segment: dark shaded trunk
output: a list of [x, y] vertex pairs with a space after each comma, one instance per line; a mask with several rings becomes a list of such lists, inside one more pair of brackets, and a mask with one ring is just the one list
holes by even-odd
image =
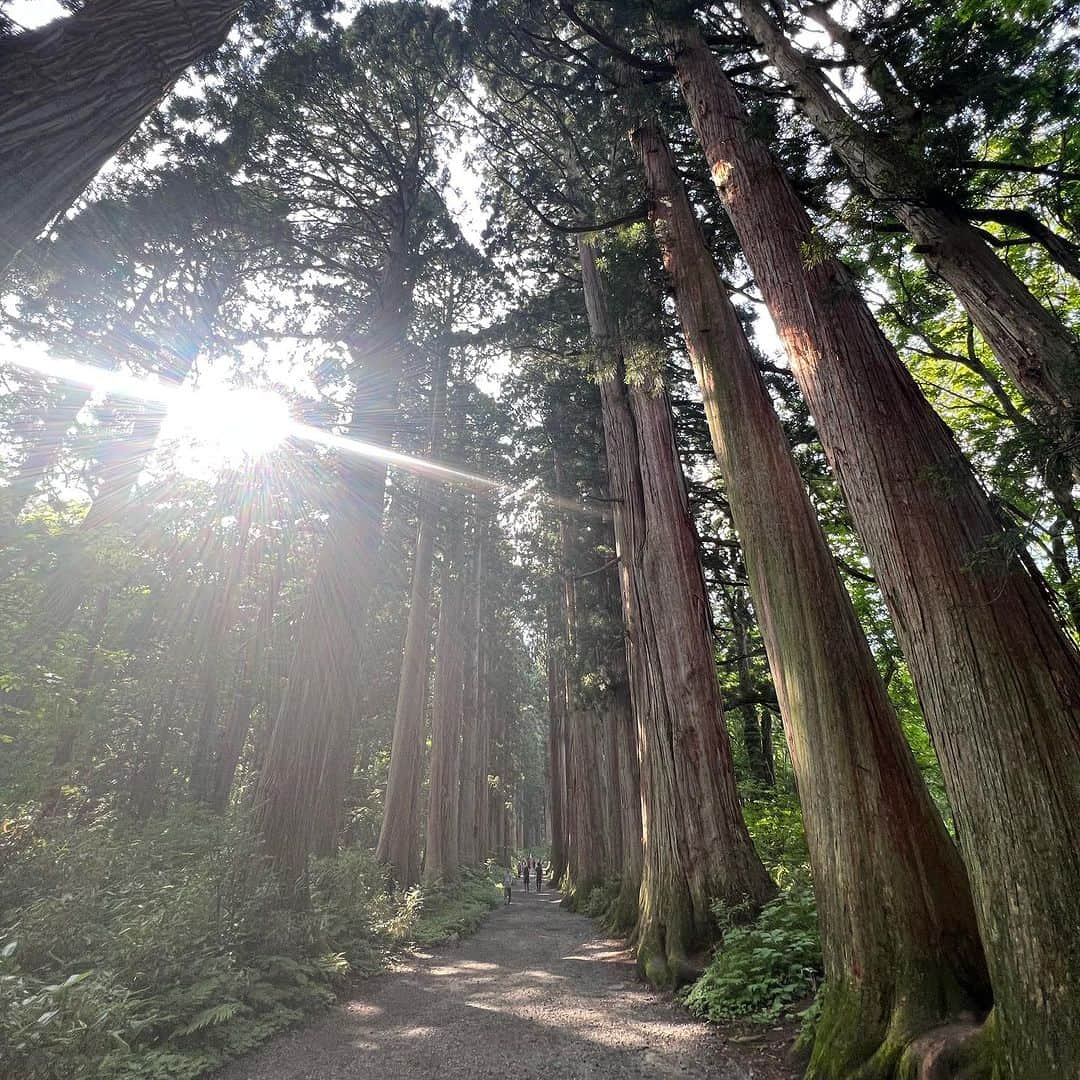
[[628, 638], [624, 615], [621, 569], [616, 567], [606, 573], [602, 596], [611, 624], [618, 629], [618, 639], [606, 660], [609, 702], [605, 722], [607, 736], [605, 774], [608, 778], [611, 823], [608, 830], [618, 839], [608, 845], [609, 875], [618, 880], [618, 891], [605, 916], [606, 923], [618, 932], [630, 932], [636, 924], [643, 862], [641, 790], [636, 717], [633, 706], [628, 659]]
[[443, 568], [437, 641], [426, 840], [423, 875], [426, 882], [453, 881], [459, 875], [458, 832], [462, 724], [463, 720], [465, 545], [462, 496], [455, 496], [456, 508], [448, 517], [448, 549]]
[[562, 671], [561, 653], [563, 649], [561, 619], [556, 605], [551, 604], [547, 614], [547, 673], [549, 722], [548, 741], [551, 805], [550, 875], [553, 883], [558, 884], [566, 873], [566, 819], [565, 742], [565, 681]]
[[479, 506], [477, 506], [473, 555], [464, 629], [465, 643], [463, 705], [463, 724], [458, 827], [458, 860], [467, 867], [481, 862], [479, 806], [482, 800], [482, 786], [480, 782], [482, 732], [479, 720], [480, 671], [480, 626], [483, 590], [484, 527]]
[[145, 820], [152, 815], [157, 807], [161, 766], [172, 728], [180, 682], [179, 678], [175, 676], [169, 680], [168, 690], [158, 704], [155, 729], [144, 759], [140, 763], [132, 784], [132, 806], [138, 819]]
[[62, 803], [64, 782], [69, 776], [79, 734], [87, 727], [88, 718], [85, 714], [89, 707], [89, 699], [109, 608], [109, 592], [103, 589], [98, 595], [93, 616], [88, 630], [84, 656], [69, 699], [64, 702], [65, 719], [60, 729], [50, 766], [50, 782], [42, 794], [42, 816], [50, 816], [58, 811]]
[[241, 8], [240, 0], [90, 0], [75, 14], [0, 42], [0, 160], [6, 164], [0, 177], [0, 274], [5, 270], [18, 251], [71, 204], [190, 66], [215, 52], [224, 41]]
[[[756, 782], [765, 786], [771, 786], [771, 769], [766, 768], [762, 729], [760, 724], [757, 703], [748, 702], [739, 706], [741, 717], [744, 749], [750, 774]], [[749, 613], [740, 599], [731, 605], [735, 634], [735, 647], [738, 653], [738, 676], [740, 697], [745, 699], [755, 695], [750, 662]], [[689, 252], [691, 258], [701, 253]]]
[[579, 254], [592, 338], [612, 376], [601, 381], [606, 442], [623, 570], [629, 595], [623, 607], [631, 616], [631, 692], [637, 719], [641, 777], [644, 858], [637, 935], [638, 961], [653, 984], [679, 982], [694, 975], [689, 954], [716, 936], [711, 904], [758, 906], [776, 890], [753, 848], [741, 813], [715, 669], [709, 607], [675, 445], [668, 396], [658, 387], [626, 387], [620, 338], [590, 244], [579, 239]]
[[597, 778], [603, 774], [600, 753], [602, 742], [601, 716], [594, 703], [588, 700], [583, 683], [583, 676], [591, 659], [584, 629], [580, 622], [577, 583], [583, 554], [581, 538], [572, 534], [569, 506], [576, 502], [575, 493], [568, 476], [564, 449], [556, 444], [553, 455], [555, 486], [560, 498], [557, 565], [562, 578], [560, 594], [565, 658], [562, 668], [565, 685], [566, 712], [564, 721], [566, 798], [565, 813], [567, 867], [563, 887], [567, 903], [580, 906], [586, 904], [592, 889], [602, 886], [604, 878], [603, 798]]
[[[361, 640], [378, 560], [387, 467], [382, 461], [338, 460], [329, 524], [288, 667], [288, 681], [268, 737], [256, 809], [268, 853], [277, 866], [282, 883], [298, 902], [304, 903], [303, 877], [310, 852], [333, 850], [348, 777], [342, 763], [353, 762], [349, 746], [359, 688]], [[407, 286], [404, 226], [385, 271], [380, 308], [363, 343], [351, 349], [358, 380], [353, 407], [352, 430], [370, 441], [386, 444], [395, 425], [397, 390], [410, 295]]]
[[[433, 623], [431, 595], [433, 559], [441, 505], [437, 486], [424, 480], [420, 481], [420, 505], [408, 620], [398, 690], [383, 819], [377, 849], [377, 857], [390, 866], [395, 880], [401, 887], [411, 886], [419, 879], [420, 861], [419, 833], [425, 733], [424, 714], [427, 702], [431, 631]], [[448, 357], [438, 356], [433, 373], [432, 406], [429, 445], [432, 459], [439, 455], [445, 421]]]
[[233, 703], [228, 712], [228, 719], [215, 749], [210, 805], [219, 814], [227, 809], [240, 759], [251, 727], [253, 713], [261, 697], [264, 710], [269, 709], [273, 671], [264, 659], [273, 627], [275, 613], [284, 576], [284, 554], [280, 552], [270, 576], [269, 587], [245, 646], [241, 670]]
[[1080, 801], [1080, 664], [1036, 583], [1009, 551], [1007, 536], [947, 428], [933, 412], [871, 315], [845, 267], [832, 257], [808, 264], [803, 248], [812, 238], [811, 222], [787, 178], [752, 134], [740, 100], [697, 31], [669, 28], [678, 75], [717, 186], [814, 416], [822, 443], [870, 555], [919, 694], [954, 809], [994, 988], [994, 1049], [1005, 1076], [1064, 1077], [1080, 1057], [1080, 1000], [1067, 989], [1071, 981], [1070, 927], [1080, 926], [1080, 834], [1074, 809]]
[[239, 509], [239, 532], [237, 548], [229, 555], [224, 581], [219, 595], [215, 597], [206, 638], [202, 666], [202, 678], [198, 697], [200, 713], [190, 770], [190, 791], [194, 798], [207, 803], [212, 801], [214, 781], [214, 748], [218, 741], [222, 666], [226, 651], [226, 640], [229, 629], [234, 623], [238, 612], [239, 593], [248, 563], [248, 545], [251, 528], [251, 507], [249, 502]]

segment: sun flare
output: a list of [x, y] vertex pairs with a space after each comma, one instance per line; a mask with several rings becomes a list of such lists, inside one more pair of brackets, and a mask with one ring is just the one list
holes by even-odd
[[170, 404], [162, 435], [170, 442], [182, 445], [204, 466], [238, 464], [259, 459], [277, 447], [287, 436], [293, 424], [286, 401], [272, 391], [252, 388], [214, 387], [193, 389], [179, 394]]

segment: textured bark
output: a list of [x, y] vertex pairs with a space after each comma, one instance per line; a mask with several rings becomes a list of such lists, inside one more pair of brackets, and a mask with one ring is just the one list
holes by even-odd
[[199, 719], [189, 772], [190, 790], [195, 799], [209, 803], [212, 799], [214, 779], [214, 752], [220, 707], [221, 667], [229, 629], [236, 620], [240, 589], [248, 564], [248, 545], [252, 523], [251, 506], [249, 501], [240, 505], [238, 543], [226, 558], [225, 580], [214, 599], [206, 634], [199, 693]]
[[[630, 932], [636, 924], [643, 860], [640, 772], [638, 754], [636, 714], [633, 706], [628, 655], [629, 638], [624, 617], [625, 612], [620, 565], [605, 573], [601, 598], [613, 624], [620, 631], [617, 647], [606, 660], [609, 684], [608, 694], [610, 701], [605, 718], [606, 746], [605, 775], [608, 779], [610, 805], [608, 830], [615, 838], [608, 846], [608, 875], [618, 880], [618, 891], [605, 916], [607, 923], [618, 932]], [[620, 552], [617, 539], [614, 548]]]
[[600, 718], [594, 704], [586, 700], [580, 670], [591, 659], [586, 654], [587, 645], [579, 617], [577, 577], [581, 570], [581, 546], [571, 534], [568, 506], [573, 505], [572, 488], [567, 477], [563, 449], [557, 444], [554, 451], [555, 486], [561, 501], [558, 526], [558, 564], [562, 577], [561, 605], [565, 659], [562, 669], [565, 681], [565, 755], [567, 867], [563, 888], [568, 904], [585, 905], [592, 889], [602, 886], [604, 878], [603, 799], [598, 780], [602, 774]]
[[1080, 661], [1056, 624], [1038, 585], [1009, 553], [1005, 533], [950, 433], [931, 409], [876, 323], [845, 268], [834, 258], [807, 265], [800, 247], [811, 238], [810, 222], [791, 184], [748, 129], [748, 119], [732, 87], [696, 31], [669, 27], [678, 76], [717, 186], [814, 416], [823, 445], [870, 555], [918, 690], [954, 810], [994, 989], [994, 1029], [1003, 1076], [1064, 1077], [1080, 1057], [1080, 999], [1070, 993], [1071, 947], [1080, 918], [1080, 837], [1075, 810], [1080, 801]]
[[465, 623], [465, 665], [463, 703], [463, 724], [458, 831], [458, 860], [466, 866], [482, 862], [483, 854], [480, 844], [480, 806], [483, 799], [483, 786], [481, 782], [481, 742], [483, 737], [480, 721], [480, 635], [483, 587], [484, 529], [478, 508]]
[[[299, 903], [305, 902], [304, 878], [309, 853], [332, 847], [347, 778], [341, 765], [347, 746], [359, 690], [361, 636], [378, 561], [387, 466], [376, 460], [339, 461], [328, 528], [290, 658], [288, 680], [268, 735], [255, 810], [264, 841], [286, 891]], [[370, 332], [350, 351], [359, 378], [353, 401], [352, 427], [370, 441], [389, 442], [397, 417], [397, 395], [411, 295], [407, 263], [407, 215], [396, 227]]]
[[[923, 783], [802, 482], [735, 309], [725, 291], [661, 132], [647, 123], [632, 135], [646, 171], [654, 222], [693, 367], [703, 395], [711, 436], [742, 548], [780, 706], [806, 824], [820, 918], [828, 988], [809, 1075], [836, 1078], [890, 1074], [907, 1046], [926, 1030], [987, 1006], [988, 980], [964, 868]], [[764, 767], [760, 728], [751, 706], [755, 764], [760, 780]], [[745, 623], [740, 620], [739, 652], [749, 651]]]
[[224, 41], [242, 6], [239, 0], [88, 0], [76, 14], [0, 42], [0, 161], [6, 163], [0, 177], [0, 274], [23, 246], [71, 204], [190, 66], [213, 53]]
[[742, 19], [776, 68], [796, 93], [800, 109], [823, 135], [857, 181], [902, 221], [928, 267], [948, 283], [1002, 366], [1037, 410], [1056, 415], [1072, 428], [1080, 402], [1080, 343], [1068, 328], [1036, 299], [1017, 275], [995, 252], [958, 206], [939, 190], [904, 145], [872, 134], [857, 122], [830, 92], [820, 71], [794, 47], [759, 0], [736, 0]]
[[449, 518], [449, 551], [443, 569], [437, 643], [425, 857], [423, 873], [427, 882], [455, 880], [459, 874], [458, 833], [461, 739], [462, 735], [464, 642], [463, 638], [465, 571], [464, 562], [465, 548], [463, 514], [460, 509]]
[[561, 619], [553, 605], [548, 612], [547, 624], [548, 630], [547, 659], [549, 726], [548, 741], [551, 796], [551, 824], [550, 873], [553, 884], [560, 882], [566, 871], [566, 828], [565, 733], [565, 683], [561, 668]]
[[[438, 526], [439, 501], [436, 486], [421, 480], [419, 520], [413, 568], [410, 604], [398, 691], [383, 819], [377, 849], [377, 858], [390, 866], [396, 882], [403, 887], [415, 884], [419, 877], [419, 830], [424, 747], [424, 713], [427, 700], [430, 641], [432, 626], [431, 584], [435, 539]], [[432, 415], [429, 441], [431, 458], [436, 458], [441, 448], [446, 405], [447, 357], [439, 356], [433, 375]]]
[[132, 783], [132, 806], [138, 819], [147, 819], [154, 811], [157, 804], [160, 769], [175, 716], [176, 701], [179, 689], [179, 678], [173, 676], [168, 681], [168, 689], [157, 707], [157, 720], [153, 737], [145, 757], [141, 762]]
[[[748, 701], [740, 706], [744, 747], [750, 772], [755, 781], [766, 786], [770, 784], [770, 771], [766, 768], [763, 743], [757, 702]], [[738, 662], [739, 695], [742, 699], [753, 697], [754, 689], [750, 665], [749, 612], [740, 601], [735, 601], [732, 613]], [[675, 262], [682, 257], [692, 260], [700, 259], [702, 250], [684, 249], [672, 255], [665, 252], [665, 265], [670, 269]], [[656, 133], [643, 130], [634, 137], [639, 150], [645, 154], [658, 152], [650, 149], [650, 136]], [[653, 218], [657, 227], [664, 218], [664, 207]], [[722, 438], [714, 438], [714, 448], [719, 456]], [[683, 310], [685, 304], [677, 307], [681, 319], [689, 321]], [[694, 359], [697, 365], [708, 364], [710, 359]], [[699, 379], [699, 386], [705, 393], [705, 379]], [[650, 174], [650, 191], [657, 187]], [[676, 247], [679, 241], [673, 235], [671, 247]], [[646, 158], [646, 171], [649, 176], [650, 159]], [[676, 193], [669, 201], [673, 203], [679, 198]], [[719, 329], [730, 330], [730, 325], [724, 325]], [[701, 267], [702, 272], [709, 271], [706, 265]], [[706, 402], [707, 418], [711, 415]], [[711, 297], [705, 297], [705, 308]], [[686, 334], [689, 344], [690, 332]]]
[[477, 717], [479, 752], [475, 781], [476, 785], [476, 839], [477, 861], [483, 864], [490, 856], [491, 851], [490, 820], [490, 788], [489, 779], [491, 760], [491, 730], [490, 697], [488, 685], [488, 647], [483, 608], [481, 608], [481, 618], [478, 634]]
[[579, 252], [591, 333], [606, 368], [616, 374], [601, 381], [607, 451], [619, 533], [620, 555], [630, 595], [624, 605], [631, 614], [631, 689], [637, 721], [641, 777], [644, 858], [637, 935], [639, 963], [653, 983], [680, 982], [694, 974], [688, 956], [715, 934], [711, 903], [758, 906], [775, 890], [753, 848], [741, 813], [716, 675], [708, 603], [673, 434], [669, 402], [657, 388], [626, 388], [617, 325], [612, 317], [591, 246], [581, 238]]
[[261, 689], [265, 709], [271, 699], [267, 689], [273, 681], [273, 673], [265, 661], [266, 647], [273, 628], [274, 616], [284, 576], [284, 552], [279, 552], [264, 600], [260, 605], [255, 625], [245, 645], [238, 689], [215, 751], [210, 806], [218, 813], [224, 813], [228, 806], [240, 758], [251, 727], [252, 717], [259, 695], [257, 685]]

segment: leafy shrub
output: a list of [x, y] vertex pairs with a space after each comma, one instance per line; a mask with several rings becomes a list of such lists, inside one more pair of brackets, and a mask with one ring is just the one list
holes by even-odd
[[809, 858], [801, 809], [796, 796], [790, 792], [777, 791], [769, 793], [768, 797], [744, 801], [744, 815], [754, 844], [764, 864], [782, 889], [792, 886], [808, 886], [811, 881]]
[[[774, 1020], [791, 1004], [813, 992], [820, 978], [822, 963], [814, 900], [809, 888], [797, 886], [782, 894], [764, 907], [756, 920], [750, 925], [728, 927], [708, 969], [686, 994], [685, 1002], [695, 1015], [713, 1021], [739, 1019]], [[713, 912], [721, 922], [730, 917], [718, 906]]]
[[189, 1079], [207, 1072], [332, 1002], [347, 977], [380, 971], [393, 949], [410, 940], [431, 944], [471, 932], [499, 898], [492, 878], [469, 873], [459, 887], [388, 893], [384, 871], [369, 852], [350, 850], [312, 865], [309, 909], [299, 913], [280, 905], [273, 880], [246, 836], [204, 813], [190, 811], [142, 828], [105, 819], [72, 828], [71, 822], [10, 822], [0, 832], [4, 860], [0, 883], [0, 1078], [59, 1077], [84, 1080]]

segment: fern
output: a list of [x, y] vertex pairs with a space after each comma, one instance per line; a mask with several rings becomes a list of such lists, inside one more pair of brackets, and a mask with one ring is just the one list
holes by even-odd
[[235, 1001], [225, 1001], [201, 1011], [187, 1024], [173, 1031], [173, 1037], [183, 1037], [191, 1035], [206, 1028], [226, 1023], [241, 1012], [244, 1008], [242, 1003]]

